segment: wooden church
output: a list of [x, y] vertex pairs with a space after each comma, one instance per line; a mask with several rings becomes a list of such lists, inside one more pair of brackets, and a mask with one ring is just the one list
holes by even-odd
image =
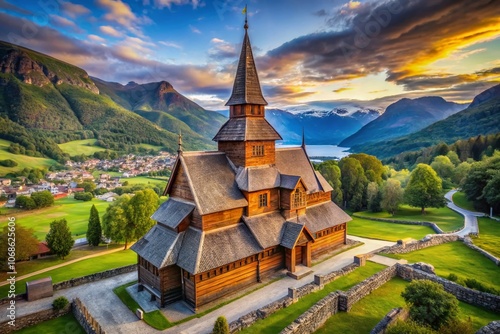
[[132, 246], [138, 257], [138, 282], [140, 290], [147, 290], [160, 306], [183, 299], [194, 309], [260, 281], [263, 278], [285, 268], [293, 274], [299, 265], [310, 267], [312, 260], [346, 243], [346, 224], [351, 218], [330, 200], [332, 188], [318, 171], [314, 171], [304, 147], [275, 149], [275, 141], [282, 138], [264, 117], [267, 103], [262, 94], [245, 21], [245, 33], [231, 97], [227, 103], [230, 109], [230, 117], [213, 139], [218, 143], [218, 150], [207, 152], [183, 152], [179, 141], [179, 154], [165, 192], [170, 198], [151, 216], [157, 223], [145, 236]]

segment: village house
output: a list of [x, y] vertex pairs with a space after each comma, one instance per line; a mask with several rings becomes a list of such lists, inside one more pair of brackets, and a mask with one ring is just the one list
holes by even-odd
[[332, 188], [319, 172], [315, 171], [308, 158], [304, 142], [301, 147], [276, 149], [275, 144], [281, 137], [265, 118], [266, 99], [263, 98], [245, 22], [245, 33], [231, 97], [227, 103], [230, 109], [230, 117], [213, 139], [218, 143], [218, 150], [210, 152], [183, 152], [180, 137], [178, 156], [165, 192], [170, 198], [151, 216], [157, 223], [145, 236], [132, 246], [138, 257], [138, 285], [140, 290], [147, 290], [160, 306], [182, 299], [194, 309], [261, 281], [265, 277], [286, 268], [292, 277], [299, 269], [310, 267], [313, 260], [346, 244], [346, 224], [351, 218], [331, 201]]

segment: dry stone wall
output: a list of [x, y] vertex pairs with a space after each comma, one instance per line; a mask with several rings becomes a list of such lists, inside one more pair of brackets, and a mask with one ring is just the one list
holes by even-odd
[[72, 279], [54, 284], [53, 287], [54, 291], [65, 289], [104, 279], [112, 277], [126, 273], [129, 273], [137, 270], [137, 263], [132, 265], [126, 266], [97, 273], [85, 276]]
[[402, 254], [411, 252], [419, 250], [425, 248], [435, 246], [454, 241], [463, 240], [460, 236], [454, 235], [445, 234], [441, 235], [428, 236], [420, 240], [401, 244], [397, 244], [389, 247], [384, 248], [381, 252], [383, 253], [396, 254]]
[[470, 248], [476, 251], [477, 251], [486, 257], [490, 260], [494, 262], [497, 266], [500, 266], [500, 259], [498, 258], [486, 251], [481, 248], [474, 245], [470, 237], [465, 237], [464, 240], [464, 244], [468, 246]]
[[495, 321], [491, 322], [487, 325], [483, 327], [476, 332], [476, 334], [496, 334], [500, 333], [500, 319], [499, 321]]
[[409, 314], [407, 310], [403, 308], [395, 308], [388, 312], [388, 313], [372, 330], [369, 334], [384, 334], [387, 328], [394, 323], [399, 320], [405, 321], [409, 316]]
[[39, 311], [31, 314], [16, 318], [15, 321], [15, 327], [10, 326], [7, 321], [0, 323], [0, 334], [9, 333], [28, 327], [33, 326], [39, 323], [59, 317], [68, 313], [71, 311], [71, 304], [68, 304], [64, 309], [57, 311], [53, 310], [52, 308]]
[[444, 234], [443, 230], [439, 228], [436, 224], [432, 222], [420, 221], [410, 221], [400, 220], [390, 219], [380, 218], [368, 217], [361, 215], [353, 214], [354, 218], [355, 217], [372, 220], [391, 223], [409, 225], [416, 225], [427, 226], [431, 228], [438, 234]]

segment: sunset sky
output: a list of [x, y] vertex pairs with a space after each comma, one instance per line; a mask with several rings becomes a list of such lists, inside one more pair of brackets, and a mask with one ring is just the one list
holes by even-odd
[[65, 1], [57, 0], [24, 1], [0, 0], [0, 39], [45, 53], [83, 68], [92, 76], [125, 84], [131, 80], [140, 83], [167, 80], [180, 92], [208, 109], [224, 109], [223, 105], [229, 97], [242, 40], [244, 19], [242, 9], [248, 4], [249, 33], [264, 93], [271, 107], [283, 107], [316, 101], [376, 100], [381, 106], [402, 97], [438, 95], [452, 101], [466, 102], [482, 91], [500, 82], [500, 4], [496, 1], [390, 0], [386, 1], [264, 0], [218, 0], [214, 1], [196, 0]]

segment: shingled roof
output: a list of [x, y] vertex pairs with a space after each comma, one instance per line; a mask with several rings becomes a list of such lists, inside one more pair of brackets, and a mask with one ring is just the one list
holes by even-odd
[[315, 172], [308, 158], [306, 153], [302, 147], [298, 147], [294, 148], [284, 148], [276, 149], [276, 166], [281, 174], [300, 176], [306, 187], [308, 194], [323, 190], [316, 177]]
[[243, 220], [259, 244], [263, 249], [274, 246], [279, 245], [283, 235], [284, 229], [284, 224], [285, 220], [283, 216], [278, 212], [272, 212], [272, 213], [260, 215], [249, 217], [243, 216]]
[[316, 176], [324, 192], [334, 191], [332, 187], [319, 171], [315, 171]]
[[198, 212], [203, 215], [206, 214], [235, 208], [244, 207], [249, 204], [239, 189], [235, 179], [235, 174], [224, 152], [185, 152], [180, 157], [182, 166], [184, 167], [187, 175], [189, 184], [192, 191]]
[[333, 202], [327, 202], [312, 206], [307, 208], [305, 215], [299, 216], [299, 221], [305, 225], [311, 233], [315, 233], [318, 231], [341, 224], [353, 219], [341, 209]]
[[263, 97], [261, 89], [249, 38], [247, 30], [247, 26], [245, 26], [245, 34], [241, 50], [239, 62], [233, 87], [232, 95], [226, 104], [226, 106], [245, 104], [268, 105], [267, 101]]
[[304, 225], [297, 223], [289, 221], [288, 220], [285, 224], [285, 228], [283, 236], [280, 245], [285, 247], [291, 249], [294, 247], [297, 240], [304, 227]]
[[268, 166], [266, 167], [253, 167], [247, 168], [239, 167], [236, 176], [236, 181], [240, 190], [251, 192], [265, 189], [269, 189], [276, 188], [280, 186], [280, 175], [278, 170], [273, 166]]
[[174, 229], [195, 209], [195, 205], [190, 203], [173, 198], [171, 198], [163, 203], [151, 217], [151, 218], [159, 223]]
[[234, 141], [257, 140], [282, 140], [282, 137], [278, 133], [268, 122], [264, 117], [242, 117], [240, 118], [230, 118], [220, 129], [213, 139], [215, 141]]
[[159, 224], [157, 224], [151, 228], [148, 233], [134, 244], [131, 249], [147, 261], [153, 264], [155, 267], [160, 268], [176, 263], [177, 258], [180, 249], [184, 234], [185, 232], [177, 233]]

